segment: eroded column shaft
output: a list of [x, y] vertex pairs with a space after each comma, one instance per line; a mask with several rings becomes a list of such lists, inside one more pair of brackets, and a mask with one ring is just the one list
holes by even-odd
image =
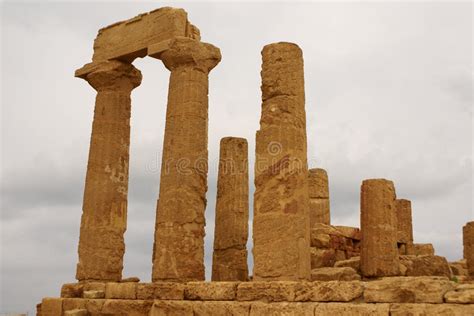
[[463, 247], [464, 259], [466, 259], [468, 271], [469, 276], [470, 276], [474, 278], [474, 221], [471, 221], [466, 224], [463, 228]]
[[310, 278], [309, 205], [305, 105], [303, 59], [301, 50], [297, 45], [289, 43], [277, 43], [265, 46], [262, 51], [262, 110], [259, 130], [256, 135], [255, 193], [254, 201], [253, 240], [254, 271], [253, 275], [255, 280], [304, 280]]
[[212, 272], [212, 281], [248, 281], [247, 252], [246, 246], [248, 235], [249, 184], [248, 173], [248, 147], [246, 139], [231, 137], [226, 137], [221, 140], [217, 189], [216, 212], [214, 239], [214, 246]]
[[81, 220], [79, 247], [79, 261], [77, 265], [76, 278], [80, 280], [121, 280], [125, 247], [123, 235], [126, 229], [129, 159], [130, 129], [131, 101], [130, 97], [132, 89], [139, 85], [141, 81], [141, 73], [131, 65], [117, 61], [103, 62], [95, 70], [84, 77], [97, 91], [86, 178], [83, 202], [83, 212]]
[[171, 72], [170, 78], [162, 161], [159, 198], [157, 207], [152, 280], [175, 281], [204, 280], [204, 235], [207, 182], [208, 160], [208, 73], [220, 60], [220, 51], [213, 46], [190, 39], [183, 38], [174, 41], [161, 57], [165, 65]]
[[412, 214], [411, 201], [403, 199], [395, 199], [395, 205], [396, 215], [398, 235], [398, 243], [401, 243], [405, 245], [405, 253], [400, 254], [415, 255], [413, 241]]
[[393, 182], [383, 179], [371, 179], [362, 181], [361, 192], [361, 233], [362, 233], [360, 262], [362, 274], [367, 277], [384, 276], [391, 276], [399, 274], [399, 256], [397, 246], [397, 228], [395, 202], [396, 195]]
[[310, 221], [310, 227], [312, 227], [317, 223], [322, 223], [330, 226], [330, 213], [329, 190], [328, 177], [327, 173], [324, 169], [316, 168], [313, 169], [309, 169], [308, 174], [309, 207]]

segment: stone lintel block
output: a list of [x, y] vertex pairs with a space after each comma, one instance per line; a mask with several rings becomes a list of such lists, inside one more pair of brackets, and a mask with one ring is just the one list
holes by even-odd
[[470, 305], [452, 304], [390, 304], [390, 316], [404, 316], [408, 315], [419, 316], [442, 315], [461, 316], [474, 315], [474, 306]]
[[366, 303], [443, 303], [443, 298], [446, 293], [454, 288], [453, 282], [452, 284], [447, 277], [386, 277], [379, 280], [367, 282], [365, 285], [364, 298]]
[[135, 283], [119, 283], [111, 282], [106, 284], [105, 291], [105, 295], [106, 299], [136, 299], [137, 297], [137, 284]]
[[99, 315], [123, 315], [144, 316], [148, 316], [150, 312], [153, 302], [149, 300], [142, 300], [112, 299], [107, 299], [103, 304], [102, 308]]
[[315, 308], [315, 315], [340, 315], [363, 316], [373, 315], [378, 316], [389, 316], [390, 306], [389, 304], [375, 304], [353, 303], [318, 303]]
[[147, 13], [141, 14], [131, 19], [113, 24], [100, 30], [94, 42], [94, 51], [93, 60], [120, 59], [130, 61], [138, 57], [142, 57], [146, 56], [148, 47], [153, 44], [178, 36], [183, 36], [200, 40], [199, 30], [188, 21], [186, 12], [182, 9], [177, 9], [168, 7], [164, 7]]
[[148, 52], [148, 56], [155, 58], [160, 59], [162, 53], [170, 48], [172, 40], [173, 39], [168, 39], [157, 43], [155, 43], [149, 46], [147, 50]]
[[238, 282], [187, 282], [184, 295], [186, 300], [221, 301], [233, 301], [236, 297]]
[[181, 283], [169, 282], [154, 282], [152, 283], [139, 283], [137, 286], [137, 299], [143, 299], [148, 300], [152, 299], [171, 300], [184, 300], [184, 294], [185, 284]]
[[41, 305], [41, 316], [55, 316], [62, 315], [63, 311], [62, 304], [64, 299], [60, 298], [43, 298]]
[[64, 298], [78, 298], [82, 297], [82, 296], [84, 285], [83, 283], [68, 283], [61, 286], [61, 297]]
[[313, 316], [315, 308], [318, 303], [309, 303], [287, 302], [272, 303], [258, 302], [252, 302], [250, 309], [250, 316], [271, 315], [305, 316]]

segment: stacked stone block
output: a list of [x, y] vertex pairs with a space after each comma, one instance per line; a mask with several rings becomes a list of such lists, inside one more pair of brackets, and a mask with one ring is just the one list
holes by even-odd
[[328, 177], [327, 172], [323, 169], [317, 168], [309, 169], [308, 174], [308, 191], [310, 200], [309, 201], [310, 227], [313, 228], [316, 223], [320, 223], [330, 225], [330, 211], [329, 190]]
[[366, 277], [394, 276], [399, 274], [399, 257], [397, 245], [397, 227], [395, 201], [396, 196], [393, 182], [385, 179], [371, 179], [369, 180], [364, 180], [361, 187], [361, 230], [362, 234], [361, 247], [361, 273]]

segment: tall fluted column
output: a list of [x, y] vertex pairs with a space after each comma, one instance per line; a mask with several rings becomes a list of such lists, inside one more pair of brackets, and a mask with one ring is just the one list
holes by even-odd
[[211, 45], [187, 38], [178, 38], [171, 42], [168, 49], [162, 53], [160, 57], [167, 69], [171, 71], [169, 89], [161, 172], [159, 199], [157, 204], [152, 279], [166, 281], [204, 280], [204, 235], [207, 182], [208, 160], [208, 74], [219, 62], [221, 58], [219, 49]]
[[254, 202], [253, 241], [254, 270], [253, 275], [255, 280], [306, 280], [310, 278], [310, 236], [307, 153], [303, 59], [301, 49], [294, 43], [276, 43], [265, 46], [262, 51], [262, 110], [259, 130], [256, 135], [255, 191]]
[[221, 139], [218, 177], [217, 186], [216, 215], [215, 223], [214, 246], [212, 272], [212, 281], [248, 281], [247, 252], [246, 246], [248, 237], [249, 184], [248, 171], [248, 146], [245, 138], [226, 137]]
[[393, 182], [385, 179], [370, 179], [362, 181], [361, 192], [361, 228], [362, 238], [361, 243], [360, 266], [362, 274], [367, 277], [393, 276], [399, 274], [399, 256], [397, 246], [397, 227], [395, 203], [396, 195]]
[[92, 71], [82, 77], [97, 91], [84, 194], [79, 243], [79, 261], [77, 265], [76, 278], [80, 280], [120, 280], [122, 276], [123, 258], [125, 250], [124, 235], [126, 229], [129, 159], [131, 100], [131, 91], [141, 83], [141, 72], [130, 64], [117, 61], [107, 61], [94, 66]]

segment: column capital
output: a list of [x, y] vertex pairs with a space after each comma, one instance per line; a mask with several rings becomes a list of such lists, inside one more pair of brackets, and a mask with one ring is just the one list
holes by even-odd
[[109, 61], [95, 62], [87, 64], [75, 72], [75, 76], [86, 80], [96, 91], [113, 90], [119, 90], [130, 91], [140, 85], [142, 78], [141, 72], [131, 64], [116, 60], [111, 60]]
[[219, 48], [207, 43], [204, 43], [194, 39], [181, 37], [177, 37], [169, 42], [169, 48], [161, 54], [160, 58], [168, 70], [172, 71], [181, 67], [191, 67], [202, 71], [208, 73], [221, 61], [221, 54]]

